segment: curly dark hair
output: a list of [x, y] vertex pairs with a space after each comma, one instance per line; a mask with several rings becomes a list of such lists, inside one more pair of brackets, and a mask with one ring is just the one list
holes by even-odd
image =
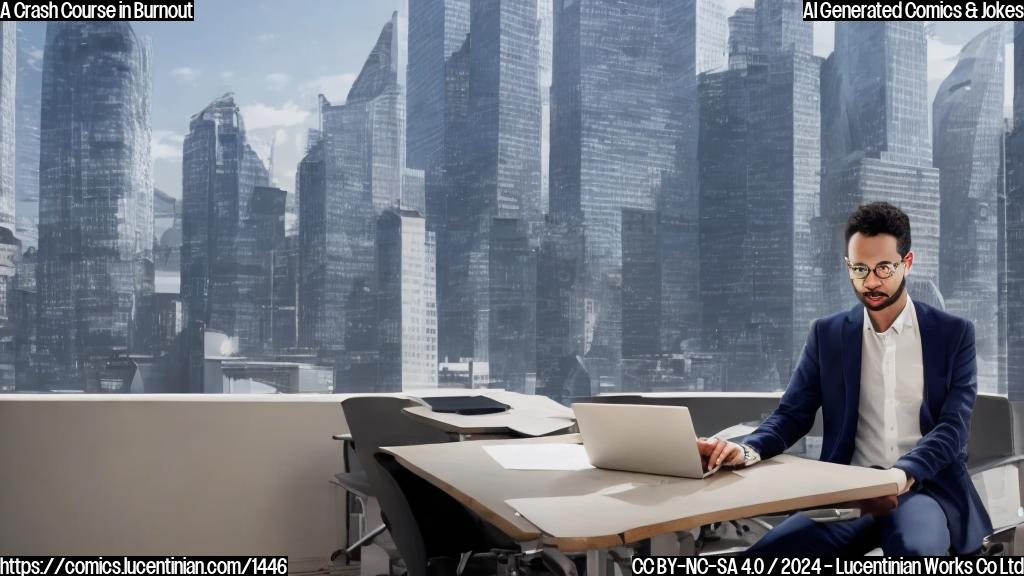
[[881, 234], [888, 234], [896, 237], [898, 251], [901, 256], [906, 256], [911, 248], [911, 231], [910, 222], [907, 214], [900, 209], [886, 202], [876, 202], [859, 206], [851, 215], [848, 220], [845, 234], [846, 244], [848, 248], [850, 237], [859, 232], [866, 236], [875, 236]]

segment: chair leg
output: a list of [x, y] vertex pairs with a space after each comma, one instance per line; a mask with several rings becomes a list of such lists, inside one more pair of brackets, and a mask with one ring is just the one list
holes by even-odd
[[363, 546], [367, 545], [379, 535], [386, 531], [386, 525], [382, 524], [370, 531], [361, 538], [351, 545], [344, 552], [348, 554]]
[[337, 550], [332, 554], [330, 558], [332, 562], [336, 561], [341, 555], [347, 557], [360, 548], [368, 544], [387, 529], [386, 525], [382, 524], [366, 534], [347, 548]]

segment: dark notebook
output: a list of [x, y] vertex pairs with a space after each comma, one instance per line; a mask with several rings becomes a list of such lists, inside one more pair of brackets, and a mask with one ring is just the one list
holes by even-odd
[[510, 406], [485, 396], [448, 396], [440, 397], [421, 398], [425, 403], [429, 405], [434, 412], [451, 413], [466, 415], [478, 415], [498, 413], [508, 410]]

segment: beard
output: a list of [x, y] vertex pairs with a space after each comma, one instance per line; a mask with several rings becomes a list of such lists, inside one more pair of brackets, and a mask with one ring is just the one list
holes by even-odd
[[[853, 279], [851, 282], [854, 292], [858, 299], [868, 310], [875, 311], [880, 311], [890, 306], [899, 300], [905, 290], [906, 282], [906, 277], [905, 275], [895, 293], [890, 296], [884, 292], [878, 291], [861, 292], [855, 287]], [[870, 304], [866, 297], [869, 295], [874, 296], [888, 296], [877, 304]]]

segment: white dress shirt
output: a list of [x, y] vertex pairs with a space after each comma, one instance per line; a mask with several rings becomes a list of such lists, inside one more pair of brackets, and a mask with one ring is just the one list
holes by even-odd
[[889, 329], [881, 333], [876, 332], [865, 308], [864, 312], [858, 422], [852, 465], [892, 467], [899, 458], [911, 450], [922, 437], [920, 429], [920, 411], [923, 399], [924, 381], [921, 340], [915, 307], [908, 296], [906, 305]]

